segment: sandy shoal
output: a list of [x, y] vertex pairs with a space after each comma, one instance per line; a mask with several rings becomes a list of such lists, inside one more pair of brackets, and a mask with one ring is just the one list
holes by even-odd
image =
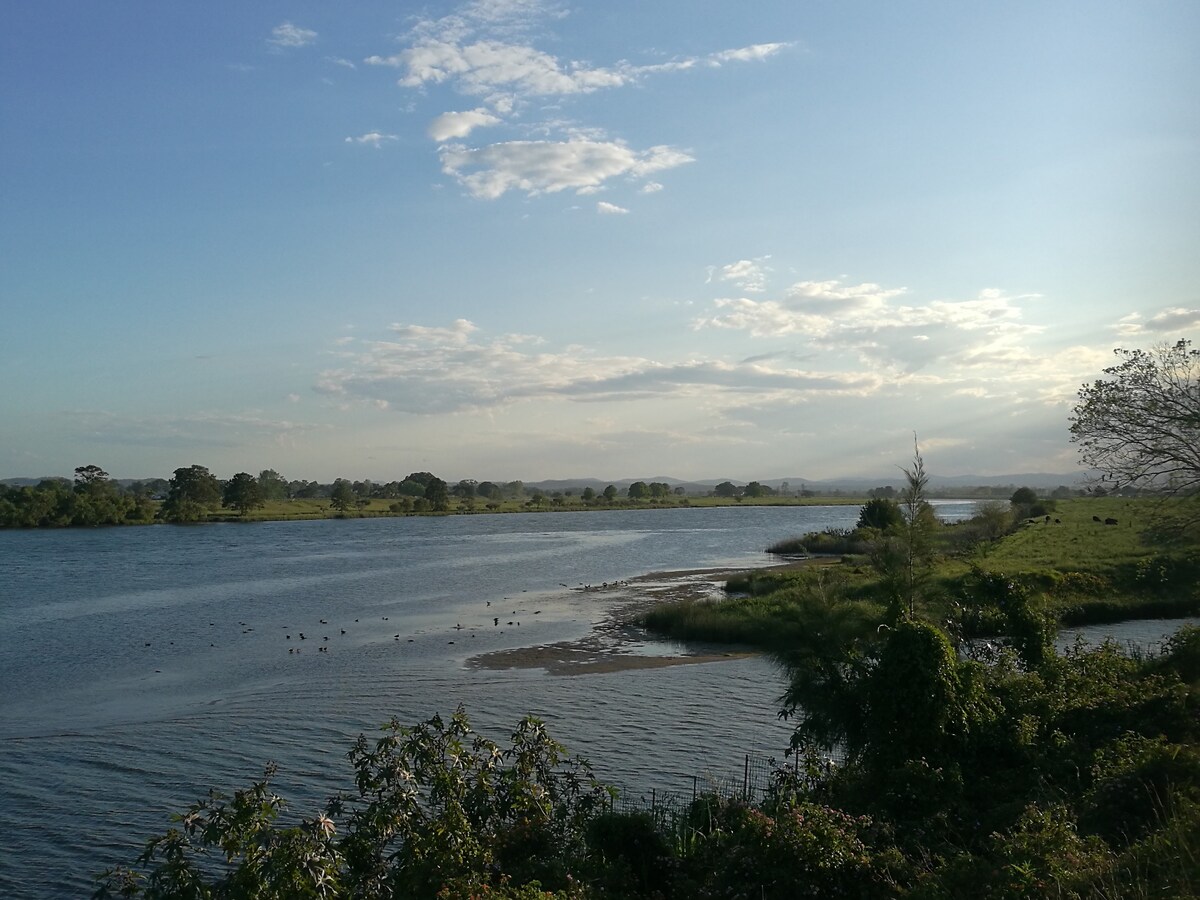
[[676, 645], [657, 642], [638, 622], [644, 612], [660, 603], [714, 598], [721, 595], [724, 583], [731, 577], [747, 570], [743, 568], [711, 568], [678, 572], [658, 572], [617, 583], [574, 589], [595, 594], [611, 605], [605, 616], [584, 638], [528, 647], [500, 650], [473, 657], [466, 662], [468, 666], [478, 669], [540, 668], [552, 675], [581, 675], [733, 660], [756, 655], [751, 651], [731, 651], [720, 648], [681, 649]]

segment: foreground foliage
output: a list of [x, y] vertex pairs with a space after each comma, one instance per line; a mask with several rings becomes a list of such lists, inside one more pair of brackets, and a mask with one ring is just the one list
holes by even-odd
[[348, 755], [354, 770], [355, 793], [331, 799], [322, 813], [293, 825], [279, 824], [287, 805], [270, 790], [271, 766], [262, 780], [228, 798], [215, 792], [177, 817], [176, 826], [148, 843], [135, 868], [119, 867], [102, 874], [96, 896], [230, 898], [352, 897], [543, 896], [540, 883], [550, 891], [573, 892], [572, 866], [582, 859], [584, 827], [605, 808], [611, 795], [592, 775], [585, 761], [568, 757], [536, 718], [520, 722], [506, 750], [473, 732], [461, 707], [448, 721], [438, 716], [410, 729], [393, 720], [374, 744], [361, 736]]
[[[216, 794], [186, 810], [167, 833], [150, 841], [134, 869], [119, 867], [101, 876], [99, 897], [502, 897], [792, 898], [797, 897], [1188, 897], [1200, 890], [1200, 628], [1181, 631], [1161, 655], [1132, 659], [1112, 646], [1045, 653], [1035, 666], [1008, 652], [987, 665], [955, 655], [948, 635], [933, 625], [905, 620], [883, 634], [836, 683], [811, 681], [804, 689], [794, 760], [777, 772], [770, 789], [756, 798], [703, 795], [683, 810], [613, 812], [611, 795], [578, 759], [569, 759], [536, 719], [523, 720], [504, 749], [472, 732], [464, 712], [403, 729], [394, 721], [374, 743], [361, 737], [351, 751], [355, 790], [311, 818], [285, 824], [286, 806], [270, 789], [270, 776], [229, 798]], [[843, 763], [829, 764], [814, 741], [845, 736]]]

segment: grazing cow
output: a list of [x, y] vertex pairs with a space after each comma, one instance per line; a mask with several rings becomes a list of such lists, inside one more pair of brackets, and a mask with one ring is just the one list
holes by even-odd
[[1110, 517], [1104, 520], [1104, 525], [1112, 525], [1114, 526], [1118, 524], [1118, 519]]
[[1096, 515], [1093, 515], [1092, 520], [1097, 523], [1101, 523], [1102, 521], [1100, 517]]
[[1055, 518], [1054, 521], [1055, 524], [1061, 524], [1061, 519], [1057, 518]]
[[1044, 518], [1044, 523], [1048, 525], [1051, 521], [1051, 516], [1047, 514]]

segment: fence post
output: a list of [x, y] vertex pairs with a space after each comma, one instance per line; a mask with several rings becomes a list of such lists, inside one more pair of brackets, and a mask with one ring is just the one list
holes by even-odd
[[652, 809], [651, 807], [652, 815], [656, 810], [656, 789], [652, 788], [651, 795], [652, 793]]
[[743, 792], [743, 800], [747, 802], [749, 801], [749, 766], [750, 768], [749, 754], [745, 754], [744, 769]]
[[692, 775], [693, 786], [693, 790], [692, 799], [693, 805], [697, 798], [697, 783], [698, 779], [696, 775]]

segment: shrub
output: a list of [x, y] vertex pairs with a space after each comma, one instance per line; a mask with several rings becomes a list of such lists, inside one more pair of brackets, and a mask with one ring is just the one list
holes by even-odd
[[506, 750], [474, 733], [461, 707], [448, 721], [437, 716], [410, 729], [393, 720], [374, 744], [361, 735], [350, 753], [357, 794], [333, 799], [321, 814], [286, 828], [276, 822], [287, 804], [270, 790], [271, 766], [261, 781], [229, 798], [214, 792], [176, 819], [178, 826], [151, 840], [137, 862], [140, 870], [118, 867], [100, 875], [97, 896], [200, 897], [472, 896], [499, 888], [498, 896], [541, 896], [543, 883], [549, 891], [571, 889], [570, 871], [584, 856], [583, 832], [589, 820], [602, 811], [609, 792], [592, 777], [586, 762], [566, 758], [564, 749], [549, 738], [541, 721], [527, 717], [518, 725]]

